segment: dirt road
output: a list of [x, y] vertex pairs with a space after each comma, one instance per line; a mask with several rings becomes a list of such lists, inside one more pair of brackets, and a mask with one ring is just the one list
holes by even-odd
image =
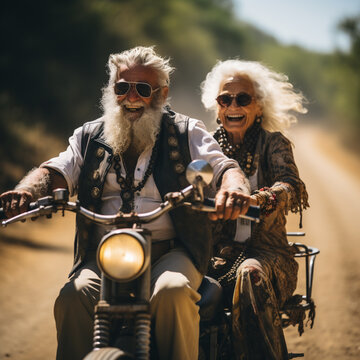
[[[292, 132], [292, 139], [295, 144], [295, 155], [301, 175], [307, 185], [310, 196], [311, 208], [305, 212], [303, 221], [306, 238], [298, 239], [321, 249], [321, 253], [316, 261], [313, 295], [317, 306], [317, 313], [313, 330], [306, 328], [302, 337], [298, 336], [295, 328], [286, 329], [286, 336], [290, 352], [305, 352], [305, 359], [349, 360], [360, 359], [360, 226], [358, 218], [360, 211], [360, 160], [348, 153], [337, 143], [336, 138], [324, 135], [315, 129], [305, 127]], [[44, 220], [19, 224], [0, 230], [0, 359], [33, 360], [41, 360], [54, 359], [56, 344], [55, 328], [52, 315], [53, 303], [61, 286], [65, 281], [72, 262], [72, 243], [74, 219], [70, 214], [63, 218], [57, 215], [52, 221]], [[288, 230], [297, 231], [298, 216], [290, 216]], [[300, 289], [304, 273], [300, 272]]]
[[[338, 143], [336, 137], [326, 136], [317, 129], [303, 128], [294, 132], [295, 154], [301, 175], [307, 185], [311, 208], [305, 212], [304, 221], [304, 229], [306, 233], [304, 240], [307, 244], [320, 248], [321, 252], [316, 261], [315, 272], [315, 282], [313, 294], [317, 307], [317, 313], [314, 328], [310, 330], [306, 329], [302, 337], [298, 337], [294, 328], [288, 329], [286, 333], [289, 351], [305, 351], [305, 359], [339, 359], [343, 360], [360, 359], [360, 224], [359, 220], [360, 208], [360, 160], [348, 153]], [[288, 226], [288, 230], [295, 229], [297, 218], [291, 217]]]

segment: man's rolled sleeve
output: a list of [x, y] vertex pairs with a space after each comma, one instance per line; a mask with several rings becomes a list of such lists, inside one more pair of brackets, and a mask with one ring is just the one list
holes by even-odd
[[208, 162], [213, 168], [214, 175], [212, 183], [214, 190], [224, 172], [230, 168], [239, 168], [238, 162], [224, 155], [219, 145], [207, 130], [203, 122], [195, 119], [190, 119], [189, 124], [189, 145], [191, 157], [193, 160], [198, 159], [202, 159]]
[[44, 167], [51, 168], [57, 171], [63, 175], [67, 183], [70, 195], [71, 196], [75, 195], [77, 191], [78, 181], [81, 169], [83, 165], [83, 158], [81, 152], [81, 144], [82, 128], [80, 127], [75, 130], [73, 134], [69, 139], [69, 144], [66, 150], [62, 152], [57, 156], [41, 164], [40, 167]]

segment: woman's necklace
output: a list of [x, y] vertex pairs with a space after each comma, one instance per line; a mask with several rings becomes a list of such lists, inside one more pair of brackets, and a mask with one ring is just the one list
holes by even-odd
[[226, 131], [222, 125], [218, 127], [214, 134], [214, 138], [216, 139], [225, 155], [237, 161], [247, 177], [251, 176], [255, 173], [257, 166], [255, 161], [255, 156], [256, 146], [260, 131], [261, 127], [261, 118], [257, 118], [253, 125], [246, 131], [243, 143], [241, 144], [232, 144], [230, 140]]
[[131, 213], [134, 209], [134, 195], [136, 191], [141, 191], [150, 175], [152, 174], [158, 153], [158, 145], [159, 135], [158, 135], [154, 145], [149, 163], [144, 175], [143, 179], [139, 182], [137, 186], [134, 186], [134, 181], [133, 174], [127, 174], [125, 179], [121, 174], [121, 168], [120, 157], [118, 154], [114, 156], [114, 168], [116, 173], [117, 181], [121, 188], [120, 195], [122, 199], [122, 205], [120, 211], [124, 213]]

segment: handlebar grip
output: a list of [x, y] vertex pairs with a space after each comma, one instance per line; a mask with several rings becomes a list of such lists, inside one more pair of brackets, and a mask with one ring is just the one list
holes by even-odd
[[255, 218], [259, 218], [260, 216], [260, 207], [258, 206], [252, 206], [250, 205], [248, 210], [246, 214], [244, 215]]
[[[250, 205], [248, 210], [245, 216], [258, 219], [260, 216], [260, 208], [257, 206], [252, 206]], [[206, 207], [207, 206], [215, 208], [215, 199], [211, 198], [205, 198], [203, 203]]]
[[213, 198], [205, 198], [203, 202], [204, 206], [207, 206], [215, 208], [215, 199]]
[[[3, 208], [0, 208], [0, 220], [6, 220], [7, 218], [5, 214], [5, 212]], [[28, 207], [28, 210], [32, 210], [38, 207], [38, 206], [37, 202], [31, 202]]]

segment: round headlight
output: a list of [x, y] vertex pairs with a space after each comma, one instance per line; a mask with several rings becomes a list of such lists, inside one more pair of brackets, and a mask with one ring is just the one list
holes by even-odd
[[143, 238], [135, 234], [124, 232], [120, 230], [109, 234], [101, 243], [98, 250], [98, 264], [101, 270], [109, 277], [118, 281], [127, 281], [134, 278], [141, 273], [146, 262], [146, 256], [142, 242]]

